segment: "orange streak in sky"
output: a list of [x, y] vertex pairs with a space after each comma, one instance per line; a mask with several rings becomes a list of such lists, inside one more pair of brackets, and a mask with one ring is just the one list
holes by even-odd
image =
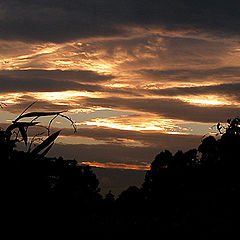
[[132, 164], [116, 163], [109, 162], [105, 163], [101, 163], [97, 162], [93, 161], [95, 162], [81, 162], [81, 164], [86, 165], [93, 166], [91, 167], [108, 168], [122, 169], [131, 170], [149, 170], [150, 168], [150, 164], [146, 164], [138, 165]]

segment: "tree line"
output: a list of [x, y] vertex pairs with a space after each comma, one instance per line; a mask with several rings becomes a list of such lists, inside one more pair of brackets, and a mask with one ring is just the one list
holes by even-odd
[[[239, 204], [239, 193], [240, 183], [239, 179], [240, 151], [240, 119], [236, 118], [227, 120], [227, 127], [217, 123], [219, 136], [205, 136], [198, 147], [185, 152], [179, 150], [174, 154], [167, 150], [160, 152], [151, 163], [150, 170], [146, 171], [145, 178], [141, 187], [131, 186], [122, 192], [117, 198], [110, 192], [104, 196], [100, 195], [99, 181], [90, 166], [79, 165], [76, 160], [65, 160], [61, 158], [47, 158], [46, 154], [51, 148], [60, 131], [50, 134], [50, 126], [53, 120], [58, 116], [67, 118], [74, 127], [73, 121], [61, 112], [31, 112], [27, 114], [25, 110], [7, 129], [0, 129], [1, 172], [2, 180], [2, 209], [6, 210], [3, 216], [6, 224], [10, 226], [17, 226], [24, 222], [27, 227], [54, 228], [59, 229], [69, 227], [86, 231], [101, 231], [106, 228], [113, 231], [130, 231], [135, 230], [149, 232], [154, 230], [161, 231], [206, 231], [210, 232], [231, 231], [238, 228]], [[39, 117], [52, 116], [48, 129], [48, 137], [39, 144], [34, 147], [34, 137], [30, 140], [27, 129], [37, 125]], [[20, 151], [16, 149], [16, 145], [19, 141], [29, 146], [27, 151]], [[24, 120], [32, 118], [29, 122]]]

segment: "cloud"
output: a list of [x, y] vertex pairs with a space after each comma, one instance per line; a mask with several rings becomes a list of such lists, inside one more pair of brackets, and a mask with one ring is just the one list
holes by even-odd
[[[158, 151], [168, 149], [174, 152], [178, 150], [186, 151], [190, 148], [196, 148], [200, 143], [202, 135], [186, 134], [188, 135], [168, 134], [158, 131], [140, 131], [128, 130], [116, 129], [105, 127], [85, 127], [77, 128], [77, 132], [74, 132], [73, 128], [67, 127], [61, 128], [61, 134], [59, 138], [68, 138], [72, 140], [68, 143], [63, 145], [80, 145], [78, 139], [79, 138], [85, 138], [87, 143], [87, 139], [91, 139], [96, 140], [85, 144], [87, 148], [106, 149], [109, 144], [109, 149], [113, 148], [112, 153], [117, 149], [130, 149], [125, 151], [134, 151], [141, 148], [144, 153], [149, 147], [150, 151]], [[41, 122], [40, 126], [33, 127], [28, 130], [28, 136], [34, 136], [40, 132], [45, 136], [47, 135], [47, 130], [41, 127], [43, 124], [47, 126], [49, 121], [52, 118], [47, 118], [46, 122], [42, 117], [39, 121]], [[128, 154], [126, 152], [113, 157], [114, 161], [106, 158], [106, 162], [114, 162], [117, 158], [121, 163], [120, 159], [127, 158]], [[100, 156], [98, 160], [97, 157], [91, 160], [99, 162], [104, 162], [104, 158]], [[51, 127], [51, 133], [55, 132], [59, 130], [56, 125]], [[5, 129], [9, 124], [5, 123], [0, 123], [0, 126]], [[142, 154], [142, 162], [147, 161], [146, 155]], [[79, 154], [77, 159], [84, 161], [89, 161], [92, 159], [81, 159]], [[64, 144], [64, 139], [61, 139], [56, 143], [61, 145], [62, 140]], [[100, 154], [109, 154], [103, 150]], [[131, 160], [132, 162], [134, 158], [132, 154]], [[139, 160], [138, 158], [134, 159], [138, 162]], [[69, 126], [70, 124], [68, 121], [67, 123]], [[69, 154], [74, 153], [70, 151]], [[209, 132], [205, 132], [206, 135]], [[95, 153], [89, 153], [90, 155]], [[88, 145], [93, 145], [92, 147]]]
[[161, 70], [157, 69], [140, 69], [138, 72], [144, 77], [150, 81], [154, 81], [167, 82], [171, 81], [176, 82], [202, 82], [200, 83], [207, 82], [211, 83], [218, 82], [227, 82], [238, 81], [240, 76], [240, 70], [238, 66], [231, 66], [215, 68], [208, 68], [200, 69], [194, 68], [192, 69], [190, 65], [189, 67], [190, 68]]
[[[155, 114], [159, 117], [169, 119], [176, 119], [187, 121], [209, 123], [225, 122], [229, 118], [238, 117], [240, 109], [238, 105], [207, 105], [190, 103], [184, 100], [166, 97], [155, 98], [149, 97], [107, 97], [95, 98], [80, 96], [82, 97], [74, 96], [74, 94], [69, 96], [71, 100], [66, 96], [62, 100], [57, 96], [53, 95], [52, 97], [45, 92], [42, 97], [40, 92], [36, 95], [31, 95], [33, 96], [25, 95], [9, 96], [9, 99], [16, 102], [8, 105], [5, 110], [14, 113], [19, 113], [19, 109], [23, 109], [39, 98], [38, 103], [33, 106], [32, 110], [58, 111], [76, 109], [88, 109], [105, 108], [114, 110], [129, 111], [133, 113], [147, 114]], [[230, 90], [235, 85], [229, 86], [229, 90], [222, 90], [227, 94], [236, 93], [236, 90]], [[209, 93], [218, 89], [205, 89], [200, 92]], [[174, 93], [177, 93], [176, 88]], [[237, 98], [236, 94], [235, 98]]]
[[[189, 87], [175, 87], [164, 89], [157, 89], [147, 90], [139, 88], [116, 88], [106, 87], [96, 84], [91, 84], [79, 83], [72, 81], [59, 81], [48, 79], [38, 79], [31, 82], [31, 79], [21, 80], [8, 78], [8, 80], [0, 76], [1, 92], [6, 94], [1, 97], [12, 103], [7, 106], [6, 110], [10, 112], [19, 113], [19, 109], [23, 109], [38, 99], [38, 104], [33, 106], [33, 110], [39, 109], [52, 111], [57, 110], [87, 109], [106, 108], [114, 110], [125, 110], [146, 115], [151, 114], [155, 114], [159, 117], [174, 119], [180, 119], [185, 121], [204, 122], [214, 123], [219, 122], [224, 122], [230, 117], [235, 117], [239, 115], [239, 101], [238, 92], [240, 87], [239, 83], [226, 83], [207, 86]], [[206, 101], [208, 95], [214, 97], [208, 102], [207, 100], [205, 105], [201, 104], [196, 104]], [[79, 90], [74, 92], [62, 92], [68, 90]], [[209, 105], [212, 101], [216, 101], [215, 105]], [[115, 121], [114, 124], [122, 124], [120, 123]], [[14, 84], [14, 88], [10, 87]], [[98, 93], [101, 95], [96, 95]]]
[[[103, 163], [107, 162], [133, 164], [150, 163], [154, 155], [163, 150], [167, 149], [173, 152], [180, 150], [186, 151], [191, 148], [195, 148], [201, 143], [201, 135], [195, 135], [187, 134], [189, 135], [168, 134], [158, 131], [139, 131], [116, 129], [105, 127], [80, 127], [75, 134], [73, 128], [67, 127], [61, 129], [61, 134], [60, 138], [63, 137], [69, 138], [75, 144], [61, 144], [62, 139], [56, 142], [55, 150], [51, 154], [63, 155], [66, 158], [75, 158], [79, 161], [92, 162], [98, 162]], [[40, 132], [45, 132], [45, 136], [48, 132], [41, 127], [36, 126], [28, 129], [28, 136], [33, 136]], [[92, 139], [96, 141], [85, 144], [78, 144], [78, 138], [85, 138], [87, 143], [87, 139]], [[56, 125], [51, 127], [51, 133], [59, 130]], [[43, 118], [38, 120], [40, 120], [42, 124], [47, 126], [49, 119], [45, 122]], [[6, 128], [9, 124], [5, 123], [1, 123], [0, 126]], [[61, 152], [58, 152], [59, 148]]]
[[98, 74], [92, 71], [65, 71], [55, 70], [51, 71], [43, 70], [23, 70], [21, 71], [0, 71], [0, 93], [19, 92], [37, 92], [65, 91], [69, 90], [86, 91], [92, 92], [95, 91], [101, 91], [102, 89], [100, 85], [93, 85], [96, 83], [107, 81], [114, 77], [110, 75], [104, 75]]
[[[236, 69], [239, 61], [238, 44], [232, 41], [204, 39], [206, 40], [183, 37], [164, 37], [157, 34], [149, 34], [144, 36], [127, 39], [120, 38], [116, 39], [104, 39], [87, 42], [77, 41], [69, 43], [57, 44], [50, 43], [32, 44], [24, 44], [17, 42], [12, 43], [13, 47], [5, 41], [1, 41], [0, 54], [0, 69], [7, 69], [11, 70], [16, 69], [26, 70], [35, 69], [56, 70], [48, 72], [53, 77], [58, 76], [57, 72], [58, 70], [60, 79], [67, 78], [76, 80], [77, 77], [84, 81], [84, 76], [83, 71], [87, 72], [85, 78], [93, 79], [99, 82], [109, 80], [133, 82], [140, 81], [175, 81], [179, 82], [188, 81], [199, 81], [204, 79], [199, 75], [203, 75], [206, 70], [207, 79], [203, 81], [212, 81], [211, 74], [211, 69], [214, 78], [214, 70], [220, 70], [220, 68], [229, 67], [226, 71], [231, 74], [230, 65], [232, 68], [232, 72], [237, 71]], [[46, 77], [44, 73], [35, 70], [31, 74]], [[90, 75], [89, 70], [98, 72], [98, 76]], [[23, 70], [22, 74], [19, 70], [18, 75], [27, 75]], [[57, 69], [66, 70], [61, 72]], [[76, 73], [80, 70], [80, 74]], [[75, 72], [72, 70], [79, 70]]]
[[56, 143], [49, 153], [48, 155], [57, 157], [61, 156], [67, 159], [75, 159], [80, 162], [92, 162], [107, 163], [111, 162], [114, 163], [137, 164], [141, 165], [141, 163], [146, 162], [150, 163], [158, 151], [158, 148], [142, 147], [130, 147], [122, 145], [110, 144], [98, 144], [94, 145], [80, 144], [60, 144]]
[[5, 71], [1, 71], [0, 74], [17, 77], [17, 78], [28, 79], [38, 78], [58, 80], [65, 80], [88, 83], [94, 82], [92, 83], [107, 81], [115, 77], [108, 75], [99, 74], [93, 71], [81, 70], [76, 71], [72, 70], [63, 70], [65, 71], [57, 70], [49, 70], [33, 69], [31, 70], [25, 70]]
[[[60, 144], [56, 143], [53, 148], [49, 156], [62, 156], [65, 158], [72, 159], [74, 158], [80, 162], [118, 163], [140, 165], [152, 162], [157, 153], [165, 149], [168, 149], [175, 153], [178, 150], [182, 150], [186, 151], [192, 148], [198, 147], [200, 143], [200, 136], [190, 137], [186, 136], [178, 139], [176, 138], [171, 139], [172, 136], [166, 136], [165, 139], [160, 137], [157, 144], [150, 145], [144, 146], [129, 146], [121, 144], [108, 143], [104, 144]], [[168, 143], [162, 141], [168, 139]], [[190, 143], [189, 145], [185, 145], [186, 143]], [[193, 144], [196, 143], [196, 145]]]
[[[37, 100], [35, 97], [22, 94], [24, 95], [16, 96], [11, 96], [9, 97], [11, 102], [11, 104], [7, 104], [2, 110], [3, 111], [5, 111], [19, 115], [19, 114], [31, 104]], [[31, 107], [31, 111], [41, 111], [39, 112], [46, 111], [67, 111], [71, 109], [72, 108], [68, 105], [59, 103], [54, 103], [50, 101], [46, 101], [42, 100], [41, 101], [37, 101], [37, 104], [35, 104]], [[12, 102], [13, 100], [13, 104]]]
[[114, 97], [110, 98], [100, 99], [86, 98], [85, 101], [88, 105], [106, 107], [116, 109], [122, 109], [127, 110], [138, 111], [144, 113], [152, 113], [157, 114], [164, 117], [174, 119], [179, 119], [189, 121], [216, 123], [217, 122], [224, 122], [230, 117], [234, 117], [238, 116], [239, 112], [239, 107], [235, 106], [204, 106], [193, 104], [188, 103], [184, 101], [178, 99], [168, 98], [146, 98], [126, 99]]
[[[180, 131], [181, 126], [186, 127], [198, 128], [198, 134], [208, 130], [209, 123], [226, 122], [226, 119], [238, 116], [240, 108], [238, 93], [240, 89], [239, 46], [240, 21], [239, 2], [234, 0], [225, 1], [149, 0], [114, 1], [110, 0], [74, 0], [70, 1], [60, 0], [2, 0], [0, 4], [0, 70], [0, 96], [8, 105], [2, 110], [18, 114], [37, 99], [38, 103], [33, 105], [30, 111], [66, 111], [73, 110], [93, 111], [84, 120], [76, 113], [69, 116], [76, 116], [80, 119], [73, 119], [87, 125], [79, 127], [79, 131], [74, 135], [72, 129], [65, 128], [70, 125], [63, 123], [53, 125], [53, 132], [59, 126], [64, 128], [60, 140], [64, 143], [86, 143], [84, 144], [61, 144], [57, 141], [50, 154], [89, 163], [96, 166], [141, 168], [152, 162], [156, 154], [165, 149], [175, 152], [180, 149], [186, 150], [199, 146], [201, 135], [183, 135], [164, 134], [172, 130]], [[187, 100], [207, 100], [207, 96], [211, 96], [220, 105], [198, 104]], [[117, 118], [110, 114], [93, 112], [99, 108], [107, 108], [113, 111], [118, 110]], [[3, 121], [12, 118], [12, 114], [5, 114]], [[159, 130], [143, 131], [147, 126]], [[97, 123], [106, 127], [95, 127]], [[171, 121], [165, 124], [162, 119]], [[142, 131], [129, 130], [137, 128]], [[43, 120], [44, 125], [49, 120]]]
[[188, 134], [190, 135], [179, 135], [167, 134], [160, 132], [154, 131], [137, 131], [125, 130], [115, 129], [100, 127], [87, 127], [83, 128], [80, 128], [74, 135], [72, 129], [64, 128], [61, 133], [65, 136], [76, 136], [83, 137], [92, 138], [98, 141], [102, 141], [114, 143], [115, 145], [119, 143], [121, 145], [121, 141], [117, 142], [116, 143], [116, 139], [124, 139], [131, 140], [142, 143], [142, 146], [159, 147], [163, 149], [166, 148], [175, 151], [179, 149], [182, 149], [186, 150], [186, 148], [193, 147], [197, 145], [200, 141], [201, 136], [194, 135]]
[[216, 35], [223, 36], [239, 35], [239, 21], [238, 2], [233, 0], [227, 1], [204, 1], [194, 2], [185, 0], [180, 2], [176, 0], [170, 2], [153, 0], [149, 2], [148, 0], [140, 1], [135, 0], [131, 1], [120, 0], [117, 3], [110, 0], [96, 1], [98, 0], [80, 1], [72, 1], [68, 3], [62, 0], [44, 1], [45, 0], [23, 1], [9, 0], [7, 1], [1, 1], [0, 9], [1, 15], [1, 22], [0, 26], [2, 39], [14, 40], [63, 42], [81, 38], [124, 36], [129, 36], [129, 28], [146, 28], [161, 29], [167, 31], [183, 31], [196, 33], [203, 32], [211, 32]]
[[223, 95], [227, 95], [230, 97], [237, 96], [239, 95], [240, 87], [240, 83], [224, 83], [222, 84], [212, 85], [208, 86], [188, 87], [175, 87], [171, 88], [161, 89], [150, 90], [149, 93], [156, 94], [160, 96], [175, 96], [194, 95], [204, 95], [209, 94], [209, 95], [213, 94], [223, 96]]

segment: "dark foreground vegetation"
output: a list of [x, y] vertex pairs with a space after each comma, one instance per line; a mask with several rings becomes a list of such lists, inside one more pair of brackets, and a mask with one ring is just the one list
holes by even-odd
[[[131, 186], [120, 194], [116, 199], [110, 192], [105, 196], [100, 196], [99, 182], [90, 167], [78, 165], [76, 161], [59, 158], [46, 158], [45, 156], [60, 132], [54, 133], [34, 148], [30, 146], [27, 151], [18, 151], [14, 148], [17, 142], [22, 141], [27, 145], [28, 141], [27, 129], [39, 123], [35, 120], [46, 115], [37, 112], [21, 115], [6, 129], [0, 131], [1, 171], [2, 181], [1, 179], [2, 216], [5, 225], [16, 231], [20, 230], [36, 229], [40, 230], [54, 229], [59, 232], [63, 229], [75, 230], [80, 232], [87, 231], [91, 232], [112, 231], [120, 232], [125, 231], [151, 232], [172, 231], [186, 232], [184, 231], [209, 232], [234, 231], [238, 229], [240, 204], [239, 198], [240, 186], [239, 172], [240, 162], [240, 119], [228, 120], [228, 126], [224, 129], [218, 123], [219, 139], [212, 136], [204, 137], [199, 147], [185, 152], [179, 151], [173, 155], [167, 150], [160, 152], [153, 161], [150, 170], [146, 172], [145, 179], [141, 187]], [[29, 122], [22, 121], [29, 116], [35, 118]], [[62, 113], [48, 113], [48, 115], [57, 116]]]

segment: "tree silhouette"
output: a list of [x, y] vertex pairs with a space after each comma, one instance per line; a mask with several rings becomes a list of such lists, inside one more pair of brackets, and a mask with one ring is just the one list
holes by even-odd
[[[57, 158], [47, 158], [46, 155], [53, 145], [61, 130], [55, 132], [50, 135], [50, 127], [54, 119], [58, 116], [68, 119], [75, 128], [74, 122], [68, 117], [59, 112], [32, 112], [26, 113], [30, 106], [5, 129], [0, 129], [0, 141], [2, 176], [4, 180], [2, 189], [3, 199], [3, 205], [8, 211], [6, 218], [10, 217], [19, 222], [23, 221], [23, 217], [25, 217], [25, 223], [30, 225], [34, 224], [39, 224], [40, 218], [46, 224], [54, 226], [58, 224], [66, 226], [74, 223], [76, 216], [78, 215], [78, 223], [87, 226], [90, 222], [91, 216], [94, 215], [93, 210], [98, 208], [101, 201], [99, 182], [96, 176], [89, 166], [79, 165], [76, 160], [65, 160], [61, 157]], [[39, 124], [36, 120], [46, 116], [52, 116], [47, 129], [48, 135], [41, 143], [34, 147], [33, 141], [29, 142], [28, 129]], [[16, 148], [18, 142], [23, 142], [29, 150], [19, 152]], [[31, 118], [31, 120], [27, 121], [24, 120]], [[67, 218], [69, 222], [64, 222]]]
[[[108, 229], [121, 230], [137, 230], [148, 229], [158, 231], [219, 231], [224, 228], [228, 231], [239, 228], [239, 221], [234, 220], [240, 215], [239, 195], [240, 189], [239, 171], [240, 163], [239, 159], [240, 153], [239, 147], [240, 143], [240, 118], [228, 119], [226, 127], [218, 122], [217, 127], [219, 133], [218, 138], [213, 136], [205, 136], [198, 147], [184, 152], [180, 150], [173, 154], [167, 150], [162, 151], [154, 158], [148, 171], [146, 171], [144, 181], [140, 187], [132, 186], [121, 192], [117, 198], [109, 191], [103, 199], [100, 193], [99, 182], [91, 167], [84, 165], [79, 165], [76, 160], [65, 160], [61, 157], [57, 158], [47, 158], [46, 155], [53, 145], [55, 140], [60, 134], [60, 130], [50, 134], [50, 126], [57, 116], [65, 117], [75, 126], [72, 120], [61, 112], [28, 112], [29, 106], [5, 129], [0, 129], [1, 171], [4, 181], [1, 189], [3, 198], [2, 207], [8, 210], [5, 216], [7, 223], [14, 220], [17, 224], [25, 219], [28, 228], [37, 223], [43, 228], [55, 225], [57, 230], [68, 227], [72, 229], [81, 227], [81, 231]], [[38, 125], [37, 120], [46, 116], [52, 117], [47, 128], [47, 137], [38, 145], [34, 147], [34, 136], [30, 142], [28, 129]], [[16, 146], [20, 142], [29, 148], [25, 151], [18, 151]], [[41, 218], [43, 223], [39, 224]]]
[[204, 138], [202, 142], [198, 148], [198, 151], [202, 154], [201, 159], [201, 163], [208, 166], [208, 167], [212, 167], [216, 165], [218, 163], [219, 157], [219, 148], [217, 140], [212, 136], [207, 136], [209, 137]]
[[109, 191], [105, 196], [105, 200], [104, 198], [105, 202], [106, 202], [110, 204], [114, 202], [115, 200], [114, 193], [113, 195], [110, 189]]

